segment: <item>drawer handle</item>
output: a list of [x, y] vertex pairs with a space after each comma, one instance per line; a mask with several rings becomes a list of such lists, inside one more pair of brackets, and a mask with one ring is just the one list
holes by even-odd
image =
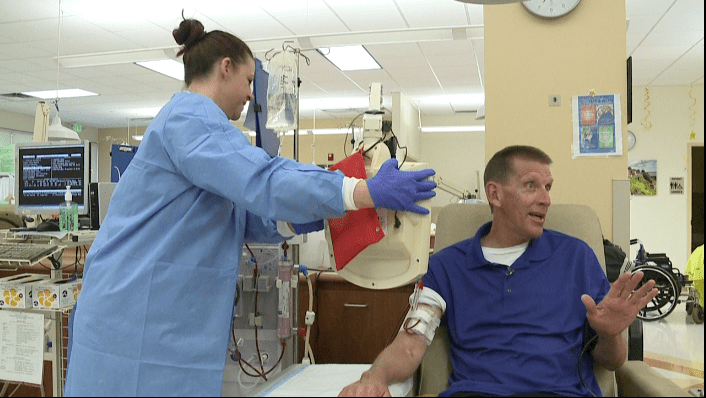
[[344, 307], [361, 308], [367, 308], [368, 305], [366, 304], [356, 304], [344, 303]]

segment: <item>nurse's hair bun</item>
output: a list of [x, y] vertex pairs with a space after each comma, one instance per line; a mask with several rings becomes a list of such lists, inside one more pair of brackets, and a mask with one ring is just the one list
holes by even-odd
[[202, 38], [206, 35], [203, 24], [199, 21], [194, 19], [184, 19], [180, 24], [178, 28], [173, 30], [172, 34], [177, 44], [184, 45], [177, 55], [177, 57], [181, 55]]

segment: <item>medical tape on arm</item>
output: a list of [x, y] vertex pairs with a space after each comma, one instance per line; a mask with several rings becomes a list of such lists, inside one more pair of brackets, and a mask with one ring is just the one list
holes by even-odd
[[355, 204], [354, 199], [354, 193], [356, 185], [362, 180], [357, 178], [349, 177], [345, 176], [343, 181], [342, 188], [342, 194], [344, 202], [344, 210], [358, 210]]
[[[440, 309], [443, 316], [446, 306], [445, 300], [437, 293], [430, 289], [424, 288], [418, 300], [418, 308], [409, 311], [401, 328], [400, 331], [404, 330], [409, 333], [414, 333], [422, 337], [426, 344], [430, 345], [433, 339], [435, 333], [440, 323], [440, 317], [436, 315], [436, 310]], [[413, 300], [412, 295], [409, 301]]]

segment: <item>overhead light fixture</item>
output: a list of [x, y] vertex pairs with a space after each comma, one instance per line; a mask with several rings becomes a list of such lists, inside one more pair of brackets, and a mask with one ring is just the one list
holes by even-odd
[[47, 132], [47, 137], [49, 141], [80, 141], [80, 138], [76, 132], [63, 126], [60, 118], [57, 114], [54, 118], [52, 122], [48, 127]]
[[170, 59], [166, 60], [150, 61], [139, 62], [135, 62], [135, 64], [167, 76], [173, 78], [177, 80], [184, 81], [184, 65], [177, 61]]
[[437, 126], [421, 127], [422, 132], [485, 132], [485, 126], [481, 125], [472, 125], [470, 126]]
[[22, 92], [22, 94], [42, 99], [71, 98], [80, 97], [95, 96], [99, 95], [99, 94], [80, 89], [64, 89], [60, 90], [49, 90], [26, 92]]
[[373, 70], [382, 69], [382, 68], [362, 45], [356, 45], [354, 46], [332, 47], [324, 47], [316, 49], [320, 53], [338, 68], [342, 71]]
[[134, 135], [132, 136], [133, 140], [138, 141], [142, 141], [143, 137], [143, 135]]

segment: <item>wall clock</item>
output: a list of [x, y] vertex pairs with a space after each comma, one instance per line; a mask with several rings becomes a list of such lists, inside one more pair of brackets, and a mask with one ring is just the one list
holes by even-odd
[[543, 18], [559, 18], [571, 12], [578, 4], [581, 0], [528, 0], [523, 2], [523, 4], [530, 13]]
[[628, 131], [628, 151], [632, 149], [635, 145], [636, 143], [636, 138], [635, 134], [631, 131]]

